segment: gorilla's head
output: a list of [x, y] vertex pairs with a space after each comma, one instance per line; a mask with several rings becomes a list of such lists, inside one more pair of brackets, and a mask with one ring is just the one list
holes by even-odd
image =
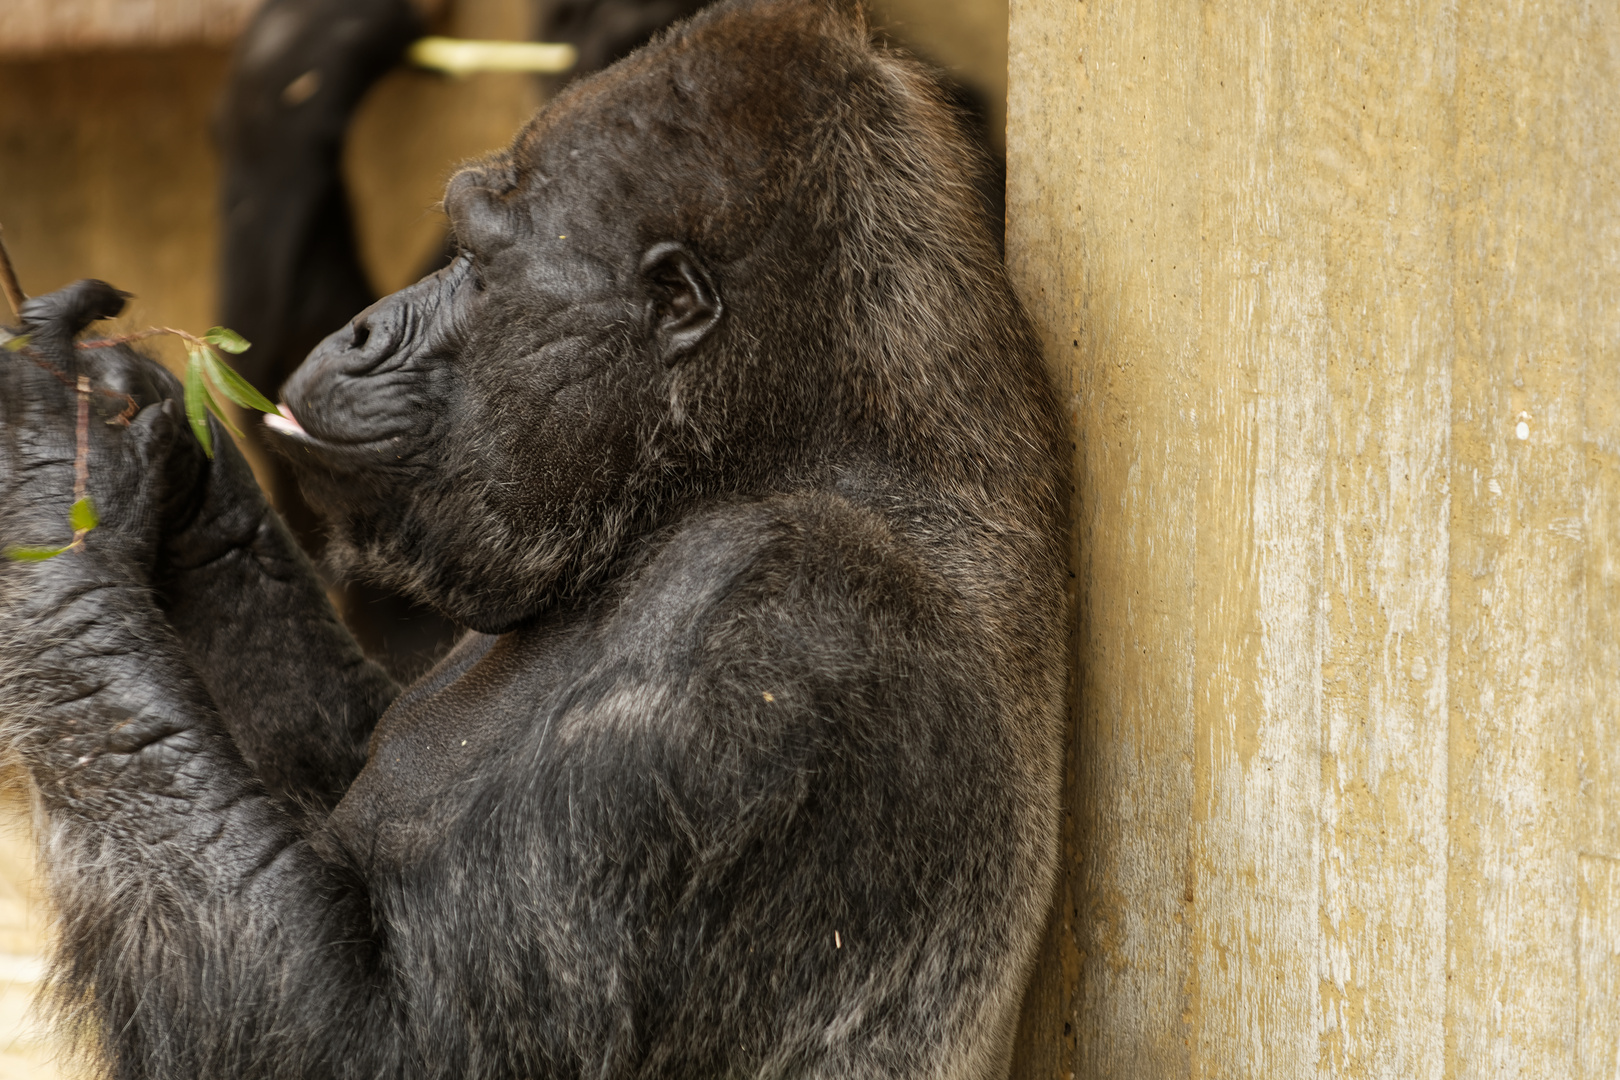
[[539, 610], [550, 596], [579, 592], [626, 552], [630, 541], [707, 502], [843, 481], [853, 472], [971, 474], [977, 491], [1008, 470], [1026, 474], [1020, 442], [1040, 437], [1037, 417], [1019, 434], [977, 418], [1019, 396], [998, 389], [1030, 375], [1008, 352], [1033, 355], [1029, 340], [997, 341], [993, 328], [1024, 327], [974, 203], [971, 153], [929, 76], [871, 44], [854, 5], [838, 0], [739, 0], [719, 5], [550, 102], [499, 155], [463, 168], [450, 182], [444, 204], [461, 254], [449, 268], [379, 302], [320, 345], [285, 387], [286, 417], [270, 419], [312, 502], [329, 517], [340, 563], [405, 586], [472, 628], [501, 631]]

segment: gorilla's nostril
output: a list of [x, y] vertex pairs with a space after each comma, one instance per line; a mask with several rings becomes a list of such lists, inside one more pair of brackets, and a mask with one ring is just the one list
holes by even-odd
[[369, 324], [363, 321], [357, 321], [353, 326], [352, 348], [358, 350], [364, 348], [369, 340], [370, 332]]

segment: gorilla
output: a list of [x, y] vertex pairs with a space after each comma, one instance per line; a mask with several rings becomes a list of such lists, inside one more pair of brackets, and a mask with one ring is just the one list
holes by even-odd
[[105, 1074], [119, 1077], [1000, 1078], [1056, 868], [1063, 687], [1065, 438], [1034, 338], [974, 206], [968, 143], [927, 74], [873, 44], [850, 0], [728, 0], [554, 99], [501, 152], [456, 174], [444, 199], [459, 254], [448, 267], [370, 307], [318, 346], [290, 381], [270, 433], [331, 525], [334, 559], [420, 598], [471, 630], [429, 674], [403, 689], [362, 656], [228, 438], [208, 460], [188, 432], [178, 384], [151, 360], [77, 336], [124, 302], [105, 282], [82, 282], [24, 305], [25, 349], [0, 353], [0, 546], [62, 544], [81, 456], [101, 524], [53, 560], [0, 564], [0, 718], [35, 787], [43, 860], [60, 926], [49, 991], [63, 1030]]

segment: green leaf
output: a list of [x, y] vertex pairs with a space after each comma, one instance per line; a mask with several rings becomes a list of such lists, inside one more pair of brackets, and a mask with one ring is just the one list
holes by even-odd
[[3, 346], [7, 351], [16, 352], [21, 350], [27, 346], [31, 339], [31, 335], [27, 334], [22, 334], [9, 337], [5, 342]]
[[184, 401], [187, 418], [194, 435], [209, 458], [213, 456], [211, 433], [208, 423], [209, 397], [203, 374], [202, 349], [188, 346], [189, 357], [184, 380]]
[[250, 343], [239, 334], [228, 328], [220, 326], [212, 327], [201, 339], [231, 354], [240, 354], [250, 348]]
[[244, 438], [243, 434], [236, 426], [225, 409], [220, 405], [211, 392], [205, 386], [206, 404], [208, 409], [221, 423], [225, 427], [238, 438]]
[[35, 547], [9, 547], [3, 552], [6, 558], [13, 561], [28, 562], [39, 562], [47, 560], [63, 553], [71, 548], [72, 544], [57, 548]]
[[277, 413], [277, 407], [265, 397], [242, 376], [210, 351], [205, 356], [207, 372], [214, 385], [229, 399], [242, 407], [254, 409], [264, 413]]
[[84, 495], [83, 499], [78, 499], [68, 513], [68, 521], [76, 533], [87, 533], [100, 524], [100, 515], [96, 511], [96, 506], [89, 495]]
[[70, 510], [70, 523], [75, 532], [94, 530], [99, 525], [99, 516], [90, 498], [86, 496], [75, 501]]

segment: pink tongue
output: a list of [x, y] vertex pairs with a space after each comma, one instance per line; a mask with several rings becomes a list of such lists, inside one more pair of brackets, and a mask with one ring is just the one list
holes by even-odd
[[264, 425], [287, 434], [305, 434], [304, 430], [298, 422], [289, 408], [286, 404], [279, 404], [277, 414], [264, 414]]

